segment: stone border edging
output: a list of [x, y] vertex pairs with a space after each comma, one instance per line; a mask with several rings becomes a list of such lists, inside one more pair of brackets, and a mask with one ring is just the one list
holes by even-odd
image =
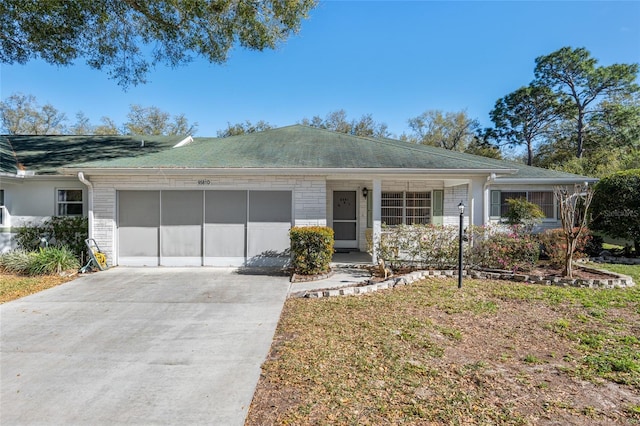
[[[617, 278], [603, 279], [585, 279], [538, 276], [505, 272], [495, 272], [475, 270], [463, 271], [463, 276], [478, 279], [508, 280], [536, 284], [569, 287], [610, 289], [631, 287], [635, 285], [632, 278], [628, 276], [594, 268], [582, 267], [582, 269], [609, 274]], [[423, 278], [434, 277], [458, 277], [457, 270], [423, 270], [410, 273], [402, 276], [390, 278], [381, 282], [368, 284], [337, 288], [321, 289], [313, 291], [304, 291], [291, 293], [288, 297], [305, 298], [317, 298], [366, 294], [380, 290], [394, 288], [398, 286], [408, 285]]]
[[290, 283], [294, 283], [311, 282], [326, 279], [334, 275], [334, 271], [332, 268], [330, 271], [325, 273], [313, 275], [301, 275], [293, 273], [290, 279]]
[[617, 257], [608, 255], [600, 255], [602, 256], [593, 257], [589, 259], [591, 262], [600, 263], [608, 263], [628, 265], [640, 265], [640, 258]]

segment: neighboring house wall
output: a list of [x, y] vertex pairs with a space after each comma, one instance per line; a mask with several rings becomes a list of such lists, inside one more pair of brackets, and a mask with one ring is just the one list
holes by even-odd
[[57, 189], [79, 189], [83, 190], [84, 210], [86, 214], [86, 187], [76, 179], [72, 178], [61, 178], [57, 177], [44, 180], [41, 178], [36, 179], [12, 180], [4, 179], [1, 188], [4, 189], [5, 206], [11, 217], [11, 226], [22, 226], [29, 222], [36, 222], [41, 221], [56, 214], [56, 193]]
[[85, 217], [87, 213], [87, 188], [75, 178], [56, 176], [50, 177], [44, 177], [17, 179], [3, 178], [0, 182], [0, 188], [4, 193], [4, 221], [0, 235], [0, 252], [5, 252], [15, 247], [12, 230], [13, 228], [31, 225], [37, 225], [56, 214], [58, 189], [78, 189], [83, 191], [83, 210]]

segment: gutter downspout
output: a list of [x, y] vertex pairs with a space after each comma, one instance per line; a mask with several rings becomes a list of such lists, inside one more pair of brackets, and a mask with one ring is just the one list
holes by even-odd
[[490, 205], [491, 201], [490, 196], [491, 196], [489, 186], [490, 188], [491, 183], [495, 181], [496, 177], [496, 173], [492, 173], [488, 176], [483, 188], [484, 192], [483, 215], [483, 225], [488, 225], [490, 218]]
[[78, 172], [77, 177], [83, 184], [87, 186], [88, 190], [88, 238], [93, 238], [93, 221], [94, 217], [93, 212], [93, 184], [87, 179], [85, 177], [83, 172]]

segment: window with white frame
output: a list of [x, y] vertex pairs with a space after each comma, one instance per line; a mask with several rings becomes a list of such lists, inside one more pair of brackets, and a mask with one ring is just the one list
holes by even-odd
[[491, 193], [491, 217], [506, 217], [509, 207], [507, 200], [512, 199], [524, 199], [538, 206], [544, 214], [546, 219], [556, 219], [556, 209], [554, 199], [554, 195], [552, 191], [509, 191], [493, 190]]
[[382, 192], [381, 197], [381, 216], [382, 222], [389, 226], [404, 224], [426, 224], [430, 223], [431, 217], [431, 192], [410, 192], [398, 191], [396, 192]]
[[80, 189], [57, 189], [56, 210], [56, 214], [59, 216], [83, 216], [83, 191]]

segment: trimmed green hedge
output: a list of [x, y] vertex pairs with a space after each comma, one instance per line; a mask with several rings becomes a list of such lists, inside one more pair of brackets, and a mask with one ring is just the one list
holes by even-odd
[[289, 231], [291, 246], [292, 262], [293, 272], [302, 275], [312, 275], [329, 272], [334, 249], [334, 230], [328, 227], [294, 227]]

